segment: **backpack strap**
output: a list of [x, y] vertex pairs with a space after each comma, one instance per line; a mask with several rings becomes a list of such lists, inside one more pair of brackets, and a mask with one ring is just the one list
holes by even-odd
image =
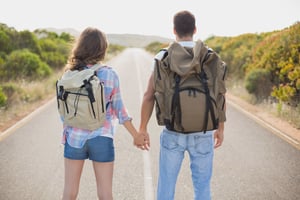
[[95, 119], [96, 117], [96, 116], [93, 104], [95, 102], [95, 98], [93, 92], [92, 86], [90, 82], [88, 80], [84, 80], [84, 86], [86, 90], [88, 93], [88, 97], [90, 101], [91, 106], [94, 117]]
[[62, 100], [64, 102], [67, 114], [68, 112], [69, 114], [68, 104], [67, 106], [66, 100], [68, 96], [69, 92], [65, 91], [63, 86], [58, 86], [58, 79], [56, 82], [56, 90], [57, 102], [58, 108], [59, 110], [60, 106], [59, 100]]
[[[90, 101], [93, 114], [95, 119], [96, 119], [96, 116], [93, 104], [96, 100], [95, 99], [93, 92], [92, 86], [90, 82], [91, 79], [93, 78], [91, 77], [90, 76], [90, 80], [85, 80], [84, 81], [84, 86], [86, 90], [88, 93], [88, 97]], [[92, 70], [94, 70], [94, 75], [98, 77], [97, 74], [97, 73], [99, 69], [105, 67], [100, 64], [96, 64], [89, 68]], [[102, 105], [102, 112], [104, 109], [103, 100], [101, 97]], [[101, 90], [103, 89], [101, 86]]]
[[162, 49], [159, 51], [160, 52], [156, 54], [154, 59], [156, 68], [157, 69], [153, 69], [157, 71], [157, 76], [160, 81], [161, 79], [160, 70], [158, 66], [159, 66], [159, 62], [164, 60], [167, 57], [168, 53], [167, 49]]
[[[93, 69], [95, 73], [95, 77], [96, 75], [98, 78], [97, 73], [101, 68], [103, 68], [107, 67], [106, 65], [96, 64], [92, 67], [90, 68]], [[104, 98], [101, 98], [102, 108], [102, 112], [103, 112], [108, 109], [108, 107], [111, 102], [112, 101], [108, 101], [105, 106], [104, 103]], [[100, 80], [100, 85], [102, 85], [101, 90], [101, 94], [105, 93], [104, 92], [104, 82]]]
[[200, 63], [201, 70], [199, 76], [201, 81], [204, 86], [205, 93], [206, 97], [206, 103], [207, 105], [205, 109], [204, 129], [203, 132], [206, 133], [208, 122], [209, 112], [211, 115], [213, 125], [213, 127], [217, 127], [218, 126], [212, 103], [210, 98], [210, 92], [208, 86], [207, 80], [207, 76], [204, 70], [204, 62], [209, 58], [209, 54], [213, 52], [211, 49], [208, 49], [208, 50], [202, 62], [203, 63]]
[[181, 131], [184, 132], [184, 129], [182, 125], [182, 117], [180, 103], [180, 99], [179, 95], [180, 89], [180, 83], [181, 79], [180, 75], [176, 74], [175, 75], [175, 89], [172, 101], [171, 109], [172, 111], [171, 115], [172, 117], [171, 122], [171, 126], [172, 130], [174, 130], [175, 116], [177, 116], [176, 124], [180, 126]]
[[58, 83], [58, 79], [56, 82], [56, 95], [58, 110], [60, 108], [59, 99], [59, 97], [62, 95], [59, 94]]

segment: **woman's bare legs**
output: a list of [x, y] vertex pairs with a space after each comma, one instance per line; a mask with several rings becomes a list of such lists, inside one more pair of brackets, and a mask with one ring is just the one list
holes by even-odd
[[113, 200], [112, 190], [112, 186], [113, 170], [114, 162], [93, 162], [93, 165], [96, 178], [97, 186], [97, 192], [99, 200]]
[[79, 189], [80, 179], [84, 163], [84, 160], [73, 160], [65, 158], [65, 180], [64, 185], [63, 200], [76, 200], [78, 193]]

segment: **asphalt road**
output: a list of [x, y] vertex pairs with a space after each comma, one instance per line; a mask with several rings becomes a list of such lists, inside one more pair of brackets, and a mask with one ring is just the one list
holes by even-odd
[[[215, 150], [214, 170], [212, 182], [212, 196], [214, 200], [300, 200], [300, 151], [262, 126], [228, 103], [228, 120], [225, 126], [225, 140], [223, 146]], [[62, 193], [64, 172], [63, 159], [63, 147], [60, 143], [62, 128], [56, 108], [56, 103], [54, 100], [38, 110], [5, 133], [5, 138], [0, 143], [0, 200], [53, 200], [60, 199]], [[159, 147], [159, 135], [161, 128], [157, 126], [155, 120], [151, 119], [149, 128], [151, 140], [151, 149], [148, 153], [137, 149], [132, 145], [132, 139], [122, 126], [118, 126], [115, 141], [116, 156], [113, 188], [115, 200], [154, 200], [156, 191]], [[122, 95], [129, 112], [133, 117], [133, 123], [138, 127], [139, 121], [139, 109], [143, 92], [147, 83], [148, 76], [151, 72], [152, 56], [141, 49], [130, 48], [126, 50], [117, 57], [111, 60], [108, 64], [114, 66], [120, 77]], [[193, 200], [193, 190], [190, 175], [188, 154], [186, 154], [178, 180], [175, 200]], [[96, 199], [95, 179], [90, 161], [86, 161], [82, 176], [79, 199], [84, 200], [92, 200]]]

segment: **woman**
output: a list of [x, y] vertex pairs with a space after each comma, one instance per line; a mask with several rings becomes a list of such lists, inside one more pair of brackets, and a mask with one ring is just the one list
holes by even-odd
[[[78, 194], [80, 179], [85, 159], [89, 159], [93, 161], [93, 167], [95, 172], [97, 187], [97, 194], [99, 199], [108, 200], [113, 200], [112, 189], [113, 168], [114, 160], [114, 147], [113, 143], [114, 129], [114, 120], [118, 119], [120, 124], [123, 124], [134, 139], [134, 144], [141, 149], [147, 149], [144, 145], [147, 138], [137, 132], [131, 121], [132, 119], [128, 114], [121, 98], [118, 74], [110, 67], [106, 66], [99, 69], [97, 75], [104, 84], [105, 101], [108, 102], [107, 107], [106, 119], [104, 125], [95, 131], [80, 129], [69, 126], [64, 126], [63, 137], [62, 141], [65, 145], [64, 149], [65, 165], [65, 180], [64, 185], [63, 200], [67, 200], [76, 199]], [[96, 28], [86, 28], [81, 34], [71, 54], [66, 68], [70, 70], [83, 70], [99, 63], [104, 59], [108, 45], [105, 34]]]

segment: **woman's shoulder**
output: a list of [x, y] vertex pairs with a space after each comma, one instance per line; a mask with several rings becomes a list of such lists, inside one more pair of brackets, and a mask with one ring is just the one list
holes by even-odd
[[116, 72], [113, 68], [113, 67], [106, 65], [102, 66], [99, 71], [100, 77], [101, 75], [106, 77], [117, 78], [118, 76]]
[[108, 73], [110, 73], [117, 74], [113, 67], [112, 66], [105, 65], [99, 69]]

